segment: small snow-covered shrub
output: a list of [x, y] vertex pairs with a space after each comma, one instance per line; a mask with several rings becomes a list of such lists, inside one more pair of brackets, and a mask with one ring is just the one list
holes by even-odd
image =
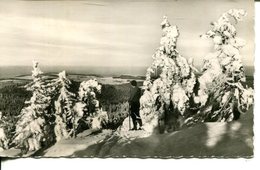
[[93, 129], [102, 129], [108, 122], [108, 117], [107, 112], [103, 111], [102, 110], [102, 109], [98, 111], [96, 115], [92, 118], [91, 127]]
[[107, 114], [101, 111], [100, 108], [100, 104], [96, 96], [99, 93], [101, 93], [101, 85], [94, 79], [92, 79], [87, 81], [83, 81], [80, 85], [78, 95], [78, 100], [80, 100], [76, 103], [74, 108], [76, 112], [75, 117], [75, 123], [78, 130], [76, 131], [82, 131], [83, 129], [90, 128], [101, 128], [102, 122], [104, 123], [108, 119], [105, 117], [101, 115]]

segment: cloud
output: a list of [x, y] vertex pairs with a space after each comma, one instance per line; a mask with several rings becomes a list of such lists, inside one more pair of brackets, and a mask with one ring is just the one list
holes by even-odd
[[[151, 57], [155, 50], [159, 45], [160, 35], [161, 37], [160, 23], [163, 15], [167, 14], [171, 23], [178, 25], [181, 35], [178, 41], [178, 48], [182, 55], [186, 57], [195, 57], [198, 64], [204, 55], [212, 50], [211, 42], [207, 41], [202, 41], [198, 36], [206, 31], [210, 27], [209, 23], [217, 19], [221, 13], [232, 6], [240, 7], [244, 6], [248, 9], [252, 8], [245, 2], [234, 3], [210, 1], [156, 1], [115, 1], [81, 1], [51, 2], [53, 1], [5, 3], [0, 2], [0, 55], [1, 61], [0, 65], [7, 65], [14, 64], [13, 61], [17, 60], [16, 64], [31, 65], [31, 59], [35, 57], [45, 62], [45, 64], [82, 65], [148, 65], [151, 61]], [[243, 49], [246, 56], [252, 56], [253, 36], [252, 32], [253, 28], [252, 19], [254, 13], [250, 11], [249, 17], [239, 25], [239, 32], [242, 38], [245, 38], [249, 42], [247, 48]], [[245, 61], [252, 64], [252, 57], [247, 57]], [[8, 59], [3, 60], [1, 59], [8, 57]]]

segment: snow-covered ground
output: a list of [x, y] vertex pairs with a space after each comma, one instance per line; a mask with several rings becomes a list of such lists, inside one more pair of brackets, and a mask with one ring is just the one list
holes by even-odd
[[[125, 132], [123, 136], [109, 130], [104, 130], [100, 132], [93, 133], [89, 130], [82, 133], [75, 139], [62, 140], [43, 152], [32, 156], [57, 157], [137, 157], [165, 157], [169, 158], [172, 157], [176, 158], [183, 157], [248, 157], [253, 156], [253, 109], [252, 107], [247, 114], [241, 116], [240, 120], [228, 123], [224, 122], [204, 123], [172, 133], [164, 134], [153, 134], [145, 138], [144, 131], [135, 131]], [[1, 156], [17, 156], [20, 150], [13, 149], [8, 150], [0, 153]]]
[[194, 127], [188, 128], [177, 132], [165, 134], [154, 134], [146, 138], [135, 138], [134, 140], [124, 139], [118, 136], [114, 136], [102, 142], [95, 144], [84, 150], [78, 151], [74, 153], [74, 156], [81, 157], [89, 156], [106, 157], [176, 157], [174, 158], [183, 157], [248, 157], [253, 155], [253, 133], [252, 126], [253, 122], [252, 109], [247, 115], [243, 115], [241, 120], [228, 123], [225, 122], [221, 123], [210, 123], [200, 124]]

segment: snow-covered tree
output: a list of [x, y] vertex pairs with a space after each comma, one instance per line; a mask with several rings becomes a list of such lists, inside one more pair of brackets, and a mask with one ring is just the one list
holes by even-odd
[[253, 103], [253, 88], [244, 88], [243, 84], [246, 80], [244, 69], [241, 59], [240, 50], [245, 44], [245, 41], [237, 37], [237, 32], [235, 25], [237, 22], [242, 20], [242, 17], [246, 16], [246, 12], [241, 9], [231, 9], [221, 15], [219, 19], [216, 22], [212, 23], [212, 27], [203, 37], [211, 38], [213, 40], [215, 52], [208, 54], [204, 59], [204, 64], [202, 70], [202, 74], [199, 78], [199, 88], [198, 95], [194, 98], [195, 102], [199, 103], [201, 107], [199, 113], [194, 117], [189, 118], [186, 122], [189, 124], [200, 121], [230, 121], [239, 117], [241, 110], [247, 110]]
[[83, 81], [80, 85], [79, 89], [78, 96], [79, 101], [75, 104], [74, 110], [77, 112], [75, 122], [77, 125], [81, 120], [81, 122], [85, 122], [89, 128], [101, 128], [101, 126], [102, 122], [108, 119], [106, 113], [101, 110], [100, 107], [99, 101], [97, 99], [96, 94], [101, 93], [101, 87], [96, 80], [90, 80], [86, 81]]
[[8, 140], [7, 138], [5, 128], [6, 130], [6, 120], [5, 120], [2, 112], [0, 110], [0, 151], [8, 148]]
[[65, 123], [64, 121], [60, 114], [56, 114], [55, 117], [55, 124], [54, 131], [56, 139], [57, 142], [63, 139], [66, 139], [70, 137], [70, 135], [68, 131], [69, 131], [66, 125], [66, 121]]
[[98, 93], [101, 93], [101, 87], [96, 80], [87, 80], [89, 81], [85, 81], [81, 82], [79, 89], [78, 96], [79, 94], [79, 100], [85, 103], [86, 104], [85, 108], [88, 115], [86, 116], [89, 116], [95, 113], [96, 109], [99, 108], [99, 102], [96, 97], [97, 92]]
[[55, 129], [54, 129], [56, 137], [56, 141], [59, 141], [60, 139], [67, 138], [73, 133], [74, 117], [73, 105], [75, 100], [75, 94], [69, 91], [70, 85], [71, 85], [71, 81], [66, 77], [66, 73], [67, 72], [63, 71], [58, 74], [58, 77], [55, 81], [55, 83], [58, 87], [58, 98], [55, 102]]
[[25, 103], [27, 106], [22, 109], [19, 119], [17, 123], [13, 142], [17, 145], [22, 148], [24, 152], [37, 150], [41, 148], [43, 142], [46, 141], [47, 136], [51, 135], [48, 130], [51, 122], [47, 119], [50, 117], [50, 113], [48, 113], [48, 107], [50, 106], [51, 100], [50, 94], [52, 90], [47, 82], [44, 80], [42, 71], [40, 70], [38, 62], [34, 62], [33, 65], [32, 75], [33, 81], [26, 86], [27, 90], [32, 91], [32, 97], [27, 101]]
[[158, 48], [153, 56], [153, 61], [150, 67], [147, 69], [146, 78], [143, 85], [145, 90], [143, 95], [140, 100], [141, 104], [140, 113], [144, 123], [144, 130], [152, 132], [154, 128], [161, 124], [166, 124], [166, 131], [176, 130], [180, 126], [179, 122], [180, 118], [185, 117], [186, 111], [189, 107], [189, 100], [192, 95], [194, 86], [196, 82], [196, 79], [193, 68], [194, 68], [185, 58], [180, 55], [176, 48], [177, 44], [177, 40], [179, 33], [177, 26], [171, 26], [166, 16], [165, 16], [161, 24], [162, 30], [162, 37], [160, 41], [160, 47]]

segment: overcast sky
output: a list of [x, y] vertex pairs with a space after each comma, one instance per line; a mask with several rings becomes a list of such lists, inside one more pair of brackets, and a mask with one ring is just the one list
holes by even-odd
[[210, 28], [210, 22], [216, 20], [224, 12], [231, 8], [244, 8], [248, 13], [243, 22], [239, 22], [237, 26], [238, 35], [247, 41], [247, 45], [242, 49], [243, 60], [246, 65], [253, 65], [254, 46], [253, 19], [254, 9], [252, 0], [145, 0], [121, 1], [117, 0], [97, 1], [36, 1], [0, 2], [0, 65], [31, 65], [32, 59], [40, 61], [42, 65], [46, 65], [115, 66], [148, 66], [152, 61], [151, 57], [158, 46], [161, 35], [160, 25], [163, 15], [167, 15], [169, 20], [172, 25], [177, 25], [180, 30], [180, 35], [177, 48], [182, 55], [187, 58], [194, 57], [196, 66], [202, 63], [202, 59], [208, 52], [213, 51], [212, 42], [198, 37]]

